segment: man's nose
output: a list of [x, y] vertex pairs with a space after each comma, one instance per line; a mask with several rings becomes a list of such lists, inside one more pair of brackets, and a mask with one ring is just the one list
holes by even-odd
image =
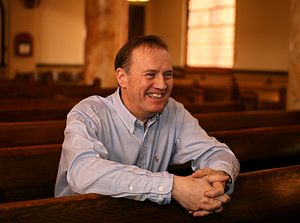
[[166, 81], [163, 75], [157, 75], [155, 79], [155, 87], [159, 89], [164, 90], [167, 88]]

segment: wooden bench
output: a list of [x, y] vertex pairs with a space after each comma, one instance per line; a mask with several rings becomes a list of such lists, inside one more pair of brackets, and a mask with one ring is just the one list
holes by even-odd
[[11, 99], [0, 99], [0, 122], [6, 122], [29, 121], [55, 120], [66, 120], [67, 115], [71, 108], [78, 103], [82, 99], [78, 98], [46, 98], [25, 99], [23, 98], [13, 98]]
[[250, 128], [272, 126], [280, 126], [285, 125], [300, 124], [300, 110], [295, 111], [277, 110], [265, 110], [263, 111], [250, 111], [228, 112], [204, 113], [193, 114], [193, 116], [199, 120], [201, 127], [207, 131], [227, 130], [236, 129]]
[[[79, 99], [63, 99], [65, 100], [57, 99], [36, 99], [30, 100], [24, 99], [23, 103], [20, 99], [10, 101], [10, 102], [3, 103], [0, 98], [0, 122], [27, 121], [57, 120], [65, 120], [68, 113], [72, 108], [75, 104], [79, 102]], [[199, 104], [192, 104], [190, 103], [185, 105], [186, 109], [193, 113], [211, 113], [215, 112], [236, 111], [245, 111], [244, 106], [242, 102], [210, 102]]]
[[91, 95], [99, 95], [106, 96], [114, 92], [117, 88], [100, 88], [99, 86], [87, 85], [77, 85], [71, 84], [73, 85], [49, 84], [43, 84], [34, 82], [32, 83], [24, 83], [20, 82], [2, 83], [0, 81], [0, 98], [48, 98], [60, 96], [67, 97], [76, 97], [83, 98], [87, 97]]
[[6, 111], [20, 110], [24, 111], [29, 110], [29, 111], [34, 110], [47, 110], [52, 109], [50, 110], [59, 109], [70, 109], [75, 105], [82, 99], [80, 98], [62, 98], [58, 97], [58, 98], [10, 98], [1, 99], [0, 97], [0, 111]]
[[29, 109], [23, 110], [19, 109], [9, 110], [0, 110], [0, 122], [16, 122], [37, 121], [41, 121], [62, 120], [66, 120], [67, 116], [67, 115], [71, 109], [72, 108], [65, 108], [45, 109], [36, 109], [32, 108], [31, 110]]
[[224, 101], [220, 102], [205, 102], [201, 104], [190, 104], [184, 105], [187, 110], [191, 113], [193, 114], [202, 113], [207, 113], [224, 112], [243, 111], [245, 111], [245, 107], [243, 102], [241, 101]]
[[209, 132], [210, 134], [218, 139], [218, 140], [227, 144], [239, 159], [241, 163], [241, 172], [263, 169], [296, 164], [300, 164], [300, 125], [287, 125], [283, 126], [263, 127], [256, 128], [216, 131]]
[[182, 84], [183, 83], [179, 84], [175, 82], [172, 90], [171, 97], [180, 102], [184, 104], [197, 103], [203, 103], [204, 101], [204, 89], [199, 87], [197, 82], [190, 82]]
[[64, 130], [66, 125], [66, 121], [35, 121], [31, 122], [6, 122], [0, 123], [0, 147], [5, 147], [33, 145], [49, 144], [62, 143], [64, 136]]
[[61, 151], [61, 144], [54, 144], [50, 145], [46, 145], [2, 148], [0, 150], [0, 203], [13, 201], [28, 200], [48, 197], [52, 197], [54, 193], [54, 188], [58, 167]]
[[[27, 200], [30, 196], [42, 198], [43, 196], [51, 194], [54, 186], [58, 163], [61, 150], [61, 144], [56, 144], [52, 145], [45, 145], [27, 146], [0, 148], [0, 175], [5, 177], [0, 177], [0, 201], [12, 201], [21, 199], [24, 195]], [[211, 133], [222, 141], [227, 143], [239, 159], [241, 166], [241, 172], [253, 171], [255, 170], [300, 164], [300, 125], [295, 126], [290, 126], [274, 127], [251, 129], [234, 130], [215, 132]], [[180, 175], [186, 175], [191, 173], [190, 165], [186, 164], [184, 165], [174, 166], [168, 170], [171, 172], [176, 172]], [[39, 178], [43, 175], [43, 171], [47, 171], [43, 176], [43, 181]], [[27, 194], [22, 195], [21, 191], [26, 191]], [[17, 191], [16, 197], [13, 191]], [[16, 181], [20, 183], [11, 184]], [[33, 190], [26, 190], [31, 187]], [[48, 189], [48, 192], [43, 191]], [[41, 193], [37, 194], [39, 190]]]
[[201, 218], [194, 218], [184, 209], [173, 200], [171, 204], [161, 206], [149, 201], [136, 201], [123, 198], [114, 198], [93, 194], [80, 195], [57, 198], [52, 198], [0, 204], [0, 218], [2, 222], [205, 222], [291, 222], [300, 217], [300, 166], [292, 166], [290, 167], [280, 168], [240, 174], [235, 185], [235, 190], [230, 203], [225, 205], [222, 213], [214, 214]]
[[[66, 116], [67, 111], [62, 110], [59, 112], [53, 111], [48, 114], [41, 112], [36, 112], [36, 116], [32, 118], [54, 118], [54, 121], [42, 121], [20, 122], [0, 122], [0, 147], [16, 146], [23, 145], [48, 144], [63, 142], [63, 131], [65, 127], [65, 117], [55, 121], [55, 118]], [[265, 111], [252, 111], [230, 112], [220, 112], [212, 113], [192, 114], [198, 119], [201, 126], [204, 129], [209, 133], [213, 131], [227, 130], [274, 126], [278, 126], [300, 124], [300, 111], [267, 110]], [[25, 113], [30, 117], [31, 113]], [[23, 116], [25, 119], [27, 116]]]

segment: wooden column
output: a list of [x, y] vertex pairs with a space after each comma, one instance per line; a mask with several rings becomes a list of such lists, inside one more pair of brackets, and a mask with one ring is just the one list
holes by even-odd
[[296, 0], [291, 0], [291, 21], [290, 32], [289, 53], [290, 57], [289, 62], [288, 87], [287, 88], [287, 110], [300, 110], [300, 1]]
[[101, 79], [101, 88], [117, 87], [117, 84], [114, 72], [114, 57], [118, 50], [128, 38], [128, 4], [127, 0], [86, 0], [86, 29], [85, 52], [85, 82], [90, 85], [96, 77]]

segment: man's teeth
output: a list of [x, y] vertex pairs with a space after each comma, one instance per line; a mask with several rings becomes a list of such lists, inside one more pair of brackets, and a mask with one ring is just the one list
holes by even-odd
[[149, 93], [148, 96], [152, 98], [162, 98], [162, 94]]

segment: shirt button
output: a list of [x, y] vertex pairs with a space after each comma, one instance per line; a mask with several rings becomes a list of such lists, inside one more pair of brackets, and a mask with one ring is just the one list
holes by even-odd
[[129, 190], [132, 191], [133, 189], [133, 185], [131, 183], [129, 186]]
[[156, 155], [154, 158], [157, 163], [159, 161], [159, 157]]
[[164, 189], [164, 188], [165, 187], [161, 186], [158, 188], [161, 193]]
[[163, 196], [161, 195], [159, 195], [158, 198], [161, 202], [163, 200]]

